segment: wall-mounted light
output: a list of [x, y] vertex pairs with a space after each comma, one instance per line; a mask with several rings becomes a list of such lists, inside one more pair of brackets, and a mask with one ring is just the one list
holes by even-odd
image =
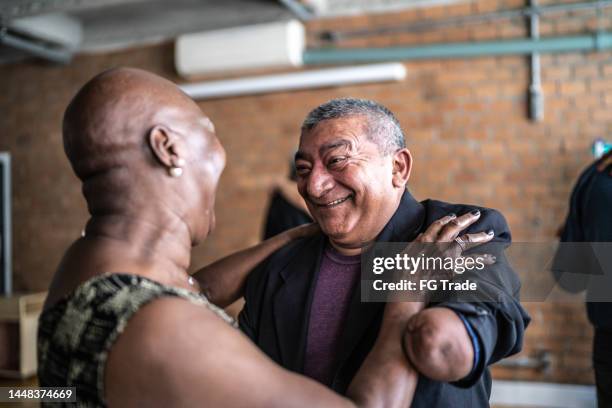
[[194, 99], [200, 99], [215, 98], [264, 93], [337, 86], [366, 83], [404, 80], [406, 76], [406, 67], [400, 63], [383, 63], [358, 66], [315, 70], [293, 73], [248, 77], [236, 79], [212, 81], [180, 85], [181, 89]]

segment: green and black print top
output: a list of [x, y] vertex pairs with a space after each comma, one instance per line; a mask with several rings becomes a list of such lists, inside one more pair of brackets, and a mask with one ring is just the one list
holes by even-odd
[[73, 293], [42, 313], [39, 319], [38, 338], [38, 379], [41, 387], [76, 387], [77, 405], [85, 407], [97, 407], [106, 406], [104, 398], [104, 374], [107, 357], [111, 347], [125, 328], [129, 320], [138, 310], [151, 301], [164, 296], [180, 297], [198, 305], [208, 308], [231, 325], [235, 325], [235, 321], [221, 309], [210, 303], [205, 296], [184, 289], [166, 286], [141, 276], [125, 274], [105, 274], [93, 278], [80, 285]]

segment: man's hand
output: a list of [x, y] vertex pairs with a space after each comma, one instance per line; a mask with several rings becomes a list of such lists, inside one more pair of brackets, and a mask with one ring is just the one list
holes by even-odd
[[423, 375], [433, 380], [449, 382], [460, 380], [469, 374], [473, 366], [474, 352], [472, 342], [465, 326], [461, 319], [453, 310], [442, 307], [433, 307], [419, 312], [409, 320], [403, 339], [405, 351], [415, 368]]

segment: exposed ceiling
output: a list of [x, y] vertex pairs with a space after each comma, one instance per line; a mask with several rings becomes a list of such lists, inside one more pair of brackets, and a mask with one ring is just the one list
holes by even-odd
[[[62, 13], [79, 23], [82, 28], [82, 37], [77, 52], [105, 51], [158, 42], [174, 38], [183, 33], [194, 32], [289, 19], [294, 15], [279, 2], [271, 0], [117, 0], [55, 0], [37, 1], [5, 0], [0, 3], [0, 20], [3, 26], [11, 27], [12, 23], [20, 19], [29, 19], [34, 16]], [[9, 62], [26, 54], [11, 47], [3, 46], [0, 50], [0, 62]]]
[[429, 6], [444, 4], [455, 3], [462, 0], [302, 0], [303, 3], [313, 11], [316, 16], [330, 17], [335, 16], [357, 14], [366, 12], [370, 13], [387, 12], [410, 8]]
[[[27, 20], [45, 15], [61, 16], [80, 30], [72, 28], [67, 35], [79, 31], [78, 47], [74, 48], [71, 40], [69, 50], [63, 50], [68, 57], [75, 52], [90, 52], [112, 50], [158, 42], [174, 38], [181, 34], [283, 20], [297, 17], [317, 18], [347, 14], [387, 11], [419, 6], [453, 2], [460, 0], [170, 0], [1, 0], [0, 5], [0, 44], [0, 63], [7, 63], [33, 54], [58, 61], [62, 61], [62, 56], [45, 55], [45, 50], [66, 47], [65, 43], [53, 43], [42, 30], [39, 20], [33, 22]], [[15, 23], [23, 19], [35, 32], [21, 30]], [[55, 29], [64, 30], [65, 25], [55, 23]]]

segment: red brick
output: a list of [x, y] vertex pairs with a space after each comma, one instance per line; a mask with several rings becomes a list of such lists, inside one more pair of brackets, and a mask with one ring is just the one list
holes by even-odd
[[[575, 79], [580, 80], [594, 78], [599, 77], [600, 73], [599, 67], [596, 65], [590, 64], [588, 65], [581, 65], [574, 67], [574, 75]], [[612, 69], [611, 72], [612, 74]]]
[[559, 90], [561, 95], [569, 96], [578, 95], [583, 95], [586, 91], [586, 82], [581, 82], [575, 81], [573, 82], [561, 82], [559, 85]]
[[608, 63], [604, 65], [603, 66], [603, 74], [604, 78], [609, 79], [611, 82], [612, 80], [612, 63]]
[[542, 76], [546, 81], [559, 79], [562, 80], [567, 80], [571, 78], [572, 72], [571, 67], [567, 65], [559, 65], [547, 64], [542, 67]]

